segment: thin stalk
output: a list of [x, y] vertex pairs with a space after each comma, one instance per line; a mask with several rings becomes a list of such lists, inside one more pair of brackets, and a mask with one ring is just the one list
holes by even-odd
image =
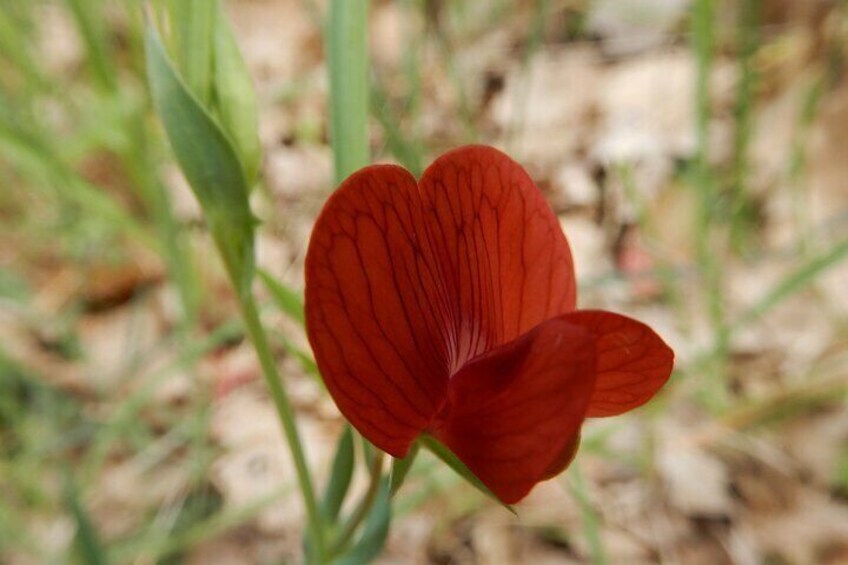
[[806, 256], [813, 244], [809, 214], [808, 195], [802, 183], [802, 178], [806, 171], [807, 161], [806, 149], [810, 131], [816, 117], [819, 104], [825, 88], [825, 76], [822, 74], [814, 77], [805, 92], [801, 102], [801, 107], [796, 120], [796, 134], [792, 142], [792, 147], [787, 170], [787, 175], [790, 188], [792, 192], [793, 208], [793, 219], [797, 229], [801, 256]]
[[99, 11], [105, 4], [85, 2], [87, 0], [67, 0], [71, 12], [76, 22], [80, 34], [84, 40], [87, 51], [87, 61], [93, 76], [101, 88], [111, 91], [116, 87], [116, 73], [113, 62], [110, 58], [108, 42], [103, 32], [103, 27], [105, 20]]
[[406, 78], [407, 96], [405, 112], [409, 119], [412, 131], [411, 136], [411, 143], [420, 156], [423, 152], [421, 138], [421, 129], [422, 83], [421, 62], [423, 58], [423, 37], [416, 18], [420, 13], [422, 4], [420, 0], [403, 0], [403, 4], [405, 28], [409, 36], [403, 56], [403, 67]]
[[338, 555], [343, 551], [352, 538], [358, 527], [367, 516], [376, 499], [379, 489], [382, 471], [384, 456], [384, 452], [377, 449], [375, 455], [372, 459], [370, 469], [370, 480], [368, 489], [341, 532], [330, 553], [331, 558]]
[[269, 390], [279, 418], [282, 424], [295, 466], [308, 520], [309, 537], [319, 562], [323, 562], [323, 558], [326, 554], [323, 524], [320, 514], [310, 474], [307, 465], [302, 443], [297, 427], [293, 409], [276, 367], [267, 336], [260, 321], [253, 295], [249, 294], [239, 301], [247, 330], [260, 362], [264, 379]]
[[697, 195], [697, 216], [695, 230], [695, 248], [704, 283], [710, 319], [715, 333], [714, 386], [710, 387], [709, 403], [716, 407], [721, 405], [725, 370], [724, 363], [727, 352], [729, 335], [725, 319], [721, 274], [718, 251], [713, 244], [714, 235], [712, 227], [716, 216], [714, 212], [718, 196], [715, 187], [715, 181], [709, 164], [709, 124], [711, 115], [709, 89], [709, 82], [715, 47], [714, 28], [715, 6], [713, 0], [695, 0], [692, 23], [692, 40], [697, 62], [696, 97], [695, 101], [697, 145], [694, 178]]
[[598, 516], [592, 505], [591, 501], [588, 494], [586, 484], [579, 466], [580, 465], [574, 464], [571, 469], [572, 480], [569, 485], [571, 494], [577, 501], [581, 511], [584, 526], [584, 530], [589, 548], [592, 562], [597, 565], [605, 565], [609, 562], [606, 553], [599, 530], [599, 521]]
[[750, 228], [750, 197], [747, 193], [747, 177], [749, 169], [749, 150], [752, 126], [752, 113], [753, 97], [757, 79], [757, 75], [753, 63], [753, 58], [759, 46], [758, 26], [760, 18], [761, 0], [741, 0], [738, 19], [739, 75], [734, 112], [735, 118], [734, 148], [731, 193], [731, 237], [734, 247], [738, 250], [744, 250], [747, 242], [747, 233]]

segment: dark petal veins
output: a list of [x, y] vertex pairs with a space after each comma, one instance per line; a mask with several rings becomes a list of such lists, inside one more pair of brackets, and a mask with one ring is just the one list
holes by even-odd
[[306, 259], [306, 290], [305, 303], [307, 331], [320, 371], [330, 392], [343, 414], [373, 443], [394, 456], [403, 456], [411, 443], [444, 404], [451, 356], [443, 331], [450, 323], [449, 299], [426, 233], [416, 182], [408, 172], [396, 166], [374, 166], [363, 169], [346, 180], [326, 204], [314, 227]]
[[545, 320], [573, 310], [577, 298], [571, 253], [557, 219], [546, 200], [522, 167], [503, 153], [490, 147], [468, 146], [451, 151], [438, 158], [424, 173], [419, 184], [427, 225], [451, 299], [452, 325], [446, 337], [452, 340], [453, 370], [457, 371], [469, 360], [493, 348], [513, 340]]
[[596, 340], [596, 382], [587, 417], [614, 416], [638, 407], [650, 400], [669, 378], [674, 364], [674, 353], [650, 327], [632, 318], [606, 311], [580, 310], [567, 315], [563, 318], [573, 324], [581, 326], [594, 335]]

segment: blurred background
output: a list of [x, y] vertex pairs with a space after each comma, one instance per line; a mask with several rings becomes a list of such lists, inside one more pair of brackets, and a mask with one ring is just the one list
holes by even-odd
[[[372, 0], [370, 11], [370, 143], [373, 160], [400, 162], [417, 174], [441, 151], [470, 142], [495, 144], [524, 165], [550, 200], [572, 244], [580, 286], [579, 305], [624, 311], [652, 325], [677, 351], [676, 373], [657, 400], [632, 414], [587, 424], [579, 457], [567, 473], [537, 487], [512, 516], [423, 454], [394, 503], [394, 521], [381, 563], [647, 563], [832, 564], [848, 562], [848, 49], [848, 3], [836, 0]], [[1, 0], [0, 16], [0, 562], [14, 564], [107, 561], [117, 563], [267, 563], [300, 560], [304, 518], [291, 461], [217, 254], [153, 113], [145, 81], [141, 13], [134, 0]], [[259, 219], [258, 263], [298, 293], [302, 289], [302, 259], [313, 220], [334, 186], [327, 113], [327, 71], [322, 30], [327, 5], [319, 0], [232, 0], [225, 3], [257, 90], [263, 157], [260, 185], [251, 198]], [[301, 325], [259, 284], [262, 308], [314, 468], [325, 476], [342, 420], [316, 377]]]

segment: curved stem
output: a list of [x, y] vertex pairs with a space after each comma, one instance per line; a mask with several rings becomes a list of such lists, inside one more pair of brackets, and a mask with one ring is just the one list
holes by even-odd
[[282, 385], [265, 331], [261, 324], [253, 296], [249, 295], [241, 299], [240, 304], [250, 338], [258, 355], [262, 369], [263, 376], [269, 390], [284, 431], [294, 463], [307, 515], [309, 536], [319, 563], [324, 562], [325, 551], [323, 523], [320, 516], [314, 490], [292, 408], [287, 393]]
[[368, 489], [348, 521], [339, 535], [330, 552], [330, 557], [340, 554], [351, 539], [359, 526], [368, 514], [376, 499], [380, 484], [384, 455], [383, 450], [376, 450], [370, 469], [370, 480]]

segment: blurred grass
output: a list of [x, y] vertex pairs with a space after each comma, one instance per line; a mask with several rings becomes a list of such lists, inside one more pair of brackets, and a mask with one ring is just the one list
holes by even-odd
[[327, 44], [330, 79], [330, 139], [333, 150], [336, 185], [349, 175], [370, 162], [370, 151], [367, 124], [369, 113], [369, 59], [367, 51], [367, 18], [369, 3], [365, 0], [333, 0], [330, 10], [332, 15], [327, 28]]
[[726, 363], [728, 352], [728, 330], [725, 319], [724, 286], [722, 264], [727, 254], [719, 245], [719, 239], [716, 230], [721, 200], [715, 171], [711, 163], [710, 124], [712, 112], [711, 108], [710, 81], [716, 50], [716, 8], [714, 0], [694, 0], [692, 11], [692, 47], [696, 61], [695, 111], [696, 145], [692, 176], [693, 188], [696, 192], [695, 226], [693, 230], [694, 246], [709, 318], [712, 327], [714, 345], [707, 374], [702, 385], [703, 400], [712, 409], [718, 411], [726, 407]]
[[[164, 174], [166, 145], [150, 120], [151, 107], [142, 80], [141, 18], [135, 2], [124, 0], [108, 6], [95, 0], [68, 0], [50, 5], [70, 21], [83, 49], [82, 68], [69, 70], [49, 65], [39, 52], [42, 1], [6, 0], [0, 14], [0, 205], [0, 235], [19, 249], [13, 266], [0, 265], [0, 307], [17, 320], [60, 327], [53, 345], [68, 363], [81, 354], [75, 333], [83, 308], [75, 303], [47, 316], [36, 303], [39, 263], [47, 253], [53, 262], [82, 266], [110, 258], [131, 259], [140, 246], [166, 265], [169, 286], [177, 293], [182, 322], [161, 338], [160, 349], [176, 338], [184, 345], [176, 359], [152, 371], [139, 364], [158, 351], [129, 351], [119, 379], [136, 387], [99, 391], [93, 398], [58, 385], [5, 344], [0, 344], [0, 556], [9, 548], [43, 563], [66, 560], [41, 544], [20, 517], [29, 513], [70, 517], [75, 523], [77, 550], [83, 562], [151, 562], [180, 557], [199, 544], [247, 523], [294, 488], [291, 484], [242, 508], [220, 507], [220, 495], [209, 486], [210, 465], [219, 451], [208, 431], [211, 392], [197, 386], [190, 401], [180, 406], [157, 407], [155, 389], [178, 373], [194, 374], [197, 362], [210, 352], [245, 338], [240, 324], [203, 322], [203, 311], [213, 301], [189, 242], [195, 227], [176, 217]], [[730, 50], [715, 18], [722, 5], [711, 0], [694, 0], [690, 39], [697, 63], [696, 105], [697, 153], [680, 183], [696, 195], [695, 263], [661, 273], [671, 296], [686, 296], [687, 271], [695, 267], [709, 312], [712, 343], [696, 361], [682, 368], [716, 418], [734, 429], [774, 423], [777, 417], [812, 410], [846, 393], [844, 383], [811, 382], [754, 403], [728, 395], [729, 338], [823, 279], [829, 270], [848, 261], [848, 242], [838, 226], [823, 236], [810, 222], [804, 186], [811, 129], [823, 97], [842, 76], [842, 47], [832, 47], [822, 68], [814, 69], [797, 112], [798, 127], [785, 173], [797, 197], [795, 211], [802, 236], [793, 266], [743, 312], [726, 312], [726, 261], [761, 260], [754, 200], [750, 190], [751, 145], [760, 79], [756, 56], [764, 41], [759, 0], [741, 0]], [[429, 94], [423, 86], [424, 58], [432, 47], [449, 82], [443, 86], [456, 94], [457, 144], [485, 139], [458, 52], [465, 41], [491, 26], [504, 24], [517, 8], [499, 1], [482, 22], [467, 3], [402, 0], [402, 14], [409, 26], [398, 78], [376, 68], [369, 77], [365, 52], [346, 50], [346, 40], [330, 21], [331, 72], [344, 86], [331, 93], [331, 139], [338, 159], [337, 180], [371, 161], [369, 120], [379, 126], [386, 151], [418, 175], [444, 140], [425, 140], [421, 119]], [[110, 460], [130, 459], [148, 473], [175, 456], [193, 466], [177, 497], [161, 508], [150, 508], [133, 531], [116, 539], [100, 534], [88, 508]], [[452, 473], [426, 455], [416, 461], [395, 511], [402, 517], [440, 493], [450, 493], [454, 517], [483, 505], [485, 499], [458, 483]], [[733, 109], [734, 133], [730, 163], [718, 165], [710, 151], [710, 125], [713, 110], [709, 79], [717, 58], [730, 51], [739, 74]], [[209, 31], [209, 2], [174, 2], [175, 20], [185, 26], [175, 47], [196, 95], [208, 100], [211, 78], [210, 55], [185, 46]], [[606, 560], [599, 536], [602, 518], [591, 506], [579, 467], [573, 468], [571, 485], [584, 517], [585, 534], [595, 563]], [[544, 25], [550, 2], [534, 0], [520, 56], [525, 71], [545, 45]], [[612, 427], [588, 433], [582, 450], [602, 457], [609, 453], [605, 441]], [[279, 307], [290, 316], [301, 318], [299, 298], [269, 287]], [[639, 193], [627, 164], [616, 170], [630, 194]], [[281, 342], [314, 373], [311, 357], [281, 336]], [[113, 177], [90, 174], [90, 164], [115, 162]], [[664, 221], [640, 205], [640, 227]], [[64, 493], [53, 486], [62, 480], [61, 463], [71, 461]], [[308, 89], [289, 84], [288, 99], [312, 95]], [[166, 410], [155, 426], [145, 416]], [[825, 366], [821, 375], [836, 374], [842, 367]], [[519, 88], [518, 113], [526, 102]], [[353, 30], [362, 41], [367, 28]], [[674, 312], [684, 318], [682, 300]], [[525, 126], [517, 118], [514, 134]]]
[[730, 194], [731, 242], [737, 252], [748, 252], [750, 244], [749, 237], [753, 235], [756, 220], [748, 183], [750, 168], [750, 142], [752, 137], [753, 117], [752, 107], [757, 83], [757, 73], [754, 62], [760, 42], [759, 33], [762, 6], [760, 0], [741, 0], [738, 7], [737, 26], [738, 74], [734, 111], [734, 127], [733, 150]]

